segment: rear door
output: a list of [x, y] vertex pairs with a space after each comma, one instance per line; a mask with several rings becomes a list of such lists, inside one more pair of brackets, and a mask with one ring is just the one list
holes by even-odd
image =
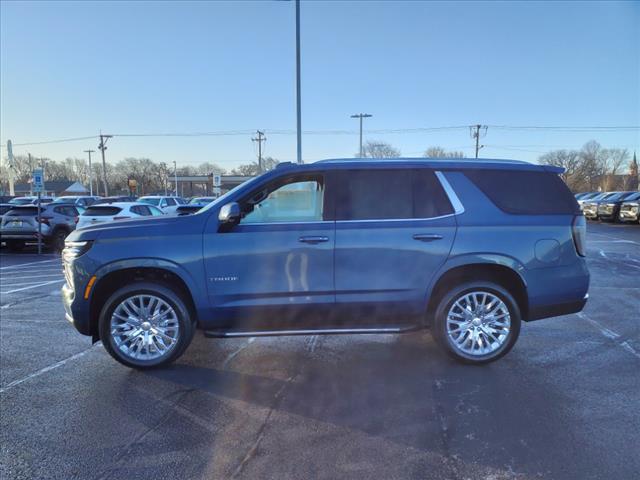
[[451, 249], [456, 229], [453, 209], [435, 173], [428, 169], [365, 169], [359, 170], [341, 171], [336, 204], [335, 282], [337, 305], [351, 314], [354, 322], [371, 325], [385, 316], [385, 323], [406, 323], [408, 315], [424, 314], [426, 303], [426, 290], [433, 276], [446, 259]]

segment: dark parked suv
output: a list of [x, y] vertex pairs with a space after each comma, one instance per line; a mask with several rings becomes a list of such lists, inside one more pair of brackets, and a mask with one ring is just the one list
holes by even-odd
[[284, 164], [235, 188], [193, 215], [127, 221], [77, 230], [68, 237], [63, 259], [67, 282], [62, 291], [67, 318], [81, 333], [100, 340], [117, 361], [135, 368], [155, 367], [175, 360], [186, 350], [197, 327], [210, 337], [356, 333], [398, 333], [429, 327], [440, 346], [453, 357], [466, 363], [487, 363], [507, 354], [518, 338], [521, 322], [577, 312], [583, 308], [588, 296], [589, 275], [584, 257], [586, 223], [572, 194], [558, 176], [562, 169], [513, 161], [400, 159], [396, 160], [333, 160], [304, 165]]

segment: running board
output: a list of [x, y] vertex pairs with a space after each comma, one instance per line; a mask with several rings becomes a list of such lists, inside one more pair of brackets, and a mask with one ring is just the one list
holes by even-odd
[[404, 333], [418, 330], [424, 327], [416, 325], [402, 327], [380, 328], [359, 328], [337, 329], [321, 329], [291, 330], [272, 330], [244, 331], [204, 330], [204, 336], [211, 338], [228, 338], [251, 337], [282, 336], [309, 335], [325, 335], [348, 334], [391, 334]]

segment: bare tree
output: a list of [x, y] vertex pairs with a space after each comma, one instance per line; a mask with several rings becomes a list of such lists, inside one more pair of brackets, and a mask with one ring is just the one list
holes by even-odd
[[427, 149], [422, 156], [429, 158], [465, 158], [464, 152], [460, 151], [447, 151], [443, 148], [439, 146], [432, 146]]
[[[385, 142], [377, 141], [367, 141], [363, 146], [363, 158], [395, 158], [400, 157], [401, 153], [398, 149], [394, 148], [391, 144]], [[359, 153], [355, 156], [358, 157]]]
[[[231, 173], [237, 175], [254, 176], [259, 174], [259, 167], [258, 162], [255, 161], [248, 164], [244, 164], [240, 165], [232, 170]], [[276, 159], [272, 157], [266, 157], [262, 159], [262, 163], [263, 171], [267, 171], [271, 170], [277, 166], [280, 162]]]

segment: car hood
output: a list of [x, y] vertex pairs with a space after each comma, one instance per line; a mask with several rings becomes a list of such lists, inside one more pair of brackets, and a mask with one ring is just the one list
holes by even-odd
[[190, 216], [167, 216], [161, 217], [127, 220], [122, 220], [105, 223], [101, 223], [77, 229], [66, 238], [70, 241], [87, 241], [100, 239], [129, 238], [159, 235], [181, 234], [203, 226], [204, 220]]

